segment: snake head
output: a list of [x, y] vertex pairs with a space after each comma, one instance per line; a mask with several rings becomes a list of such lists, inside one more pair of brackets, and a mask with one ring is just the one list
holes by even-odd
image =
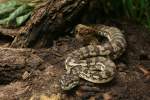
[[62, 76], [60, 81], [61, 85], [61, 88], [64, 90], [69, 90], [73, 88], [79, 84], [79, 77], [75, 75], [70, 74], [66, 74]]
[[96, 32], [93, 28], [82, 24], [78, 24], [75, 28], [75, 33], [77, 40], [79, 36], [80, 37], [84, 37], [83, 38], [93, 35], [93, 34], [90, 33], [95, 33]]
[[78, 24], [75, 28], [75, 36], [77, 40], [86, 45], [87, 45], [91, 42], [93, 41], [97, 41], [97, 39], [95, 38], [98, 38], [94, 36], [96, 32], [95, 29], [94, 29], [91, 27], [86, 25], [80, 24]]

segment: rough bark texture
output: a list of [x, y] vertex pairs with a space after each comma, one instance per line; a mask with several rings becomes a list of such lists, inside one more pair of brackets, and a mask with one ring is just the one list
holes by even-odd
[[34, 50], [32, 49], [21, 49], [5, 48], [0, 48], [0, 81], [1, 79], [0, 83], [6, 83], [11, 81], [15, 79], [21, 78], [21, 76], [22, 76], [25, 71], [26, 73], [26, 71], [30, 73], [31, 72], [37, 68], [42, 62], [42, 59], [36, 55], [34, 54]]
[[[42, 7], [41, 7], [37, 10], [35, 10], [35, 12], [25, 26], [21, 28], [19, 34], [14, 40], [11, 45], [11, 47], [42, 47], [49, 46], [55, 38], [59, 35], [59, 36], [64, 32], [68, 30], [74, 23], [72, 23], [76, 20], [79, 20], [80, 17], [78, 16], [79, 14], [82, 10], [88, 3], [89, 0], [50, 0], [49, 2]], [[76, 19], [77, 18], [79, 19]]]

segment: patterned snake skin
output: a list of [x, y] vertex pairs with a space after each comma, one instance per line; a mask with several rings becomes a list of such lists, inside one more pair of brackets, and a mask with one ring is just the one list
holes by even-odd
[[[112, 60], [116, 59], [117, 58], [125, 51], [126, 43], [124, 36], [121, 31], [117, 28], [115, 27], [111, 27], [103, 25], [98, 25], [88, 26], [80, 24], [76, 26], [75, 30], [76, 38], [84, 43], [88, 44], [90, 44], [86, 46], [78, 49], [70, 53], [67, 57], [65, 61], [65, 67], [67, 71], [66, 72], [61, 78], [61, 88], [64, 90], [69, 90], [78, 85], [79, 83], [80, 78], [81, 78], [94, 83], [105, 83], [110, 81], [114, 78], [116, 71], [116, 66]], [[96, 38], [101, 36], [107, 38], [108, 41], [104, 42], [104, 43], [99, 45], [98, 42], [98, 38]]]

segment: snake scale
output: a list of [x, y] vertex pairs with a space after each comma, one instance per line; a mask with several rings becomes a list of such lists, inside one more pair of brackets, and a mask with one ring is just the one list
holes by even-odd
[[[89, 45], [80, 48], [74, 51], [69, 54], [68, 55], [65, 61], [66, 74], [65, 72], [65, 74], [61, 76], [61, 81], [60, 79], [61, 84], [61, 88], [64, 90], [69, 90], [78, 85], [79, 83], [80, 78], [84, 79], [90, 82], [97, 83], [105, 83], [110, 81], [114, 78], [116, 71], [116, 66], [114, 62], [112, 61], [114, 60], [120, 56], [125, 50], [126, 46], [126, 41], [124, 36], [121, 31], [117, 28], [103, 25], [91, 25], [87, 26], [87, 25], [78, 24], [75, 28], [75, 34], [77, 39], [83, 42], [85, 42]], [[107, 38], [107, 41], [102, 44], [98, 44], [98, 37], [101, 36]]]

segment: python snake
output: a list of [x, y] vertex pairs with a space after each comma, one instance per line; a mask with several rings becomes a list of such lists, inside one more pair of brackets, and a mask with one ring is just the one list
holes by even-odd
[[[117, 28], [103, 25], [91, 25], [89, 26], [80, 24], [76, 26], [75, 30], [76, 38], [81, 41], [84, 42], [86, 42], [88, 45], [84, 47], [82, 47], [74, 51], [69, 54], [68, 55], [65, 61], [65, 63], [66, 73], [62, 76], [60, 81], [61, 83], [61, 88], [64, 90], [69, 90], [78, 85], [79, 83], [80, 78], [84, 79], [90, 82], [97, 83], [105, 83], [110, 81], [114, 78], [116, 71], [116, 66], [114, 62], [112, 60], [116, 59], [117, 58], [125, 51], [126, 45], [126, 41], [124, 36], [121, 31]], [[107, 41], [102, 44], [98, 44], [98, 36], [101, 36], [107, 38], [108, 41]]]

